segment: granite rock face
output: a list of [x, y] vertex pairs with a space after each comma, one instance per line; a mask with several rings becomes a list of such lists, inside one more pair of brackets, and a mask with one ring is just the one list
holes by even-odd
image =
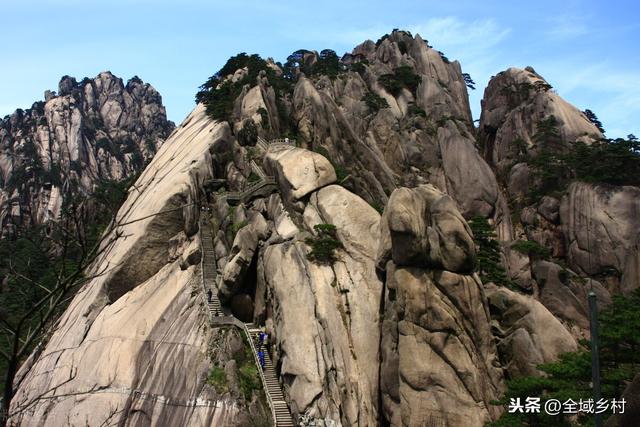
[[535, 150], [537, 143], [534, 137], [538, 130], [538, 122], [552, 116], [557, 120], [560, 140], [566, 143], [579, 140], [588, 143], [598, 140], [603, 136], [595, 125], [589, 121], [585, 115], [554, 92], [549, 84], [530, 66], [524, 69], [510, 68], [492, 78], [484, 94], [479, 129], [479, 139], [483, 143], [484, 157], [500, 171], [509, 170], [523, 150]]
[[537, 368], [538, 364], [555, 362], [560, 354], [577, 350], [577, 344], [575, 339], [563, 324], [542, 304], [533, 298], [490, 283], [486, 288], [486, 292], [492, 314], [499, 353], [504, 367], [512, 378], [540, 374]]
[[[201, 290], [199, 256], [193, 254], [193, 248], [200, 246], [199, 235], [191, 232], [193, 218], [198, 216], [198, 207], [194, 205], [175, 210], [173, 214], [149, 215], [185, 204], [212, 176], [210, 149], [225, 143], [230, 135], [227, 125], [212, 122], [205, 116], [203, 107], [198, 107], [159, 150], [150, 165], [136, 182], [138, 191], [132, 191], [120, 212], [129, 212], [127, 219], [148, 217], [124, 226], [121, 231], [128, 237], [116, 241], [107, 256], [99, 261], [94, 269], [109, 272], [87, 282], [69, 305], [42, 351], [34, 355], [18, 374], [24, 380], [12, 402], [12, 411], [26, 410], [13, 417], [12, 421], [25, 426], [52, 425], [99, 425], [104, 422], [126, 425], [236, 425], [250, 417], [240, 400], [222, 396], [205, 382], [210, 368], [209, 353], [210, 342], [220, 336], [220, 332], [208, 326]], [[197, 400], [201, 403], [194, 407], [186, 404]], [[188, 142], [190, 150], [183, 149]]]
[[86, 78], [80, 82], [66, 75], [60, 82], [58, 94], [47, 91], [44, 101], [36, 102], [28, 111], [18, 110], [0, 121], [0, 220], [4, 233], [10, 233], [17, 228], [40, 224], [59, 217], [66, 193], [70, 191], [81, 194], [89, 194], [101, 180], [121, 180], [141, 171], [174, 128], [173, 123], [167, 120], [160, 94], [150, 85], [135, 77], [126, 83], [109, 72], [104, 72], [92, 79]]
[[[377, 43], [368, 41], [358, 46], [341, 60], [347, 65], [360, 64], [360, 70], [343, 73], [335, 79], [312, 76], [302, 77], [296, 82], [291, 105], [292, 112], [302, 145], [308, 148], [327, 150], [331, 161], [343, 166], [350, 175], [343, 185], [368, 201], [384, 204], [394, 188], [401, 185], [412, 186], [429, 182], [442, 191], [446, 191], [459, 205], [464, 216], [468, 218], [478, 214], [494, 216], [502, 221], [503, 210], [499, 202], [499, 193], [495, 177], [475, 147], [474, 132], [465, 84], [458, 61], [449, 62], [418, 35], [414, 37], [403, 31], [395, 31]], [[399, 70], [407, 70], [421, 81], [414, 89], [406, 87], [396, 93], [381, 84], [384, 75], [392, 75]], [[388, 107], [376, 109], [368, 106], [364, 99], [380, 96]]]
[[435, 423], [458, 425], [482, 425], [496, 416], [499, 411], [489, 403], [503, 390], [503, 375], [498, 363], [497, 351], [491, 332], [489, 309], [482, 284], [472, 272], [475, 250], [469, 228], [450, 198], [429, 185], [413, 189], [398, 188], [391, 196], [383, 217], [383, 242], [391, 242], [390, 251], [380, 250], [379, 266], [384, 260], [385, 254], [392, 253], [391, 259], [386, 262], [386, 280], [381, 349], [381, 391], [384, 417], [394, 426], [429, 425]]
[[571, 268], [577, 272], [593, 276], [601, 276], [612, 290], [621, 291], [626, 294], [639, 287], [640, 279], [638, 272], [638, 254], [637, 237], [640, 230], [640, 189], [636, 187], [597, 186], [584, 183], [573, 183], [560, 203], [560, 221], [567, 248], [567, 260]]
[[281, 185], [281, 191], [286, 201], [292, 204], [298, 201], [312, 192], [336, 181], [336, 174], [330, 162], [321, 155], [310, 151], [288, 146], [282, 146], [269, 149], [264, 160], [265, 171], [276, 178]]
[[[617, 293], [628, 294], [638, 287], [639, 262], [637, 244], [640, 227], [638, 220], [638, 187], [606, 185], [576, 181], [571, 175], [556, 177], [556, 182], [551, 178], [543, 178], [545, 173], [563, 173], [540, 165], [540, 160], [550, 163], [553, 156], [572, 154], [576, 142], [591, 145], [602, 140], [604, 136], [585, 114], [561, 98], [532, 67], [522, 69], [510, 68], [492, 78], [484, 94], [478, 137], [479, 146], [483, 156], [491, 166], [505, 191], [504, 196], [513, 210], [520, 213], [513, 216], [511, 239], [504, 239], [503, 250], [509, 274], [525, 291], [535, 296], [578, 337], [588, 335], [586, 292], [593, 288], [598, 295], [601, 306], [606, 306]], [[548, 255], [514, 252], [516, 240], [548, 251]]]

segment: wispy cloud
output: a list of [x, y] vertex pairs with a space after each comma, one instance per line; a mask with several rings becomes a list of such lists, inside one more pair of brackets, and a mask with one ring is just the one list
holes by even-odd
[[485, 19], [481, 20], [465, 21], [453, 16], [437, 18], [430, 19], [424, 23], [408, 26], [408, 29], [415, 33], [419, 33], [424, 38], [429, 40], [434, 47], [442, 49], [453, 47], [459, 47], [463, 46], [468, 53], [477, 53], [486, 51], [499, 43], [510, 33], [511, 29], [502, 27], [494, 19]]
[[562, 15], [550, 17], [546, 19], [546, 24], [543, 28], [544, 37], [550, 41], [567, 41], [587, 34], [593, 31], [592, 27], [589, 23], [590, 17], [574, 14], [569, 15]]
[[[489, 19], [466, 21], [454, 16], [432, 18], [425, 21], [402, 26], [399, 28], [419, 34], [437, 49], [443, 50], [454, 47], [463, 47], [469, 52], [479, 53], [484, 52], [497, 44], [505, 38], [511, 30], [500, 26], [495, 20]], [[329, 28], [315, 29], [307, 28], [302, 32], [287, 30], [287, 32], [301, 42], [321, 42], [327, 45], [341, 45], [348, 49], [368, 39], [376, 40], [384, 34], [390, 32], [394, 25], [390, 23], [373, 25], [347, 29], [341, 27], [333, 29]]]
[[408, 26], [411, 31], [419, 34], [437, 49], [445, 52], [449, 58], [459, 60], [462, 65], [464, 71], [470, 73], [474, 79], [478, 90], [469, 92], [470, 103], [473, 115], [477, 119], [480, 115], [480, 102], [483, 93], [483, 89], [488, 83], [490, 76], [496, 74], [499, 70], [497, 64], [501, 55], [500, 44], [506, 41], [511, 31], [510, 27], [503, 26], [493, 19], [489, 19], [466, 21], [456, 17], [433, 18], [422, 24]]
[[637, 82], [640, 81], [640, 71], [632, 69], [622, 69], [616, 64], [604, 62], [584, 66], [585, 60], [577, 57], [551, 63], [543, 64], [541, 68], [547, 69], [546, 77], [556, 88], [561, 95], [581, 109], [589, 108], [595, 112], [603, 123], [609, 137], [623, 137], [630, 133], [640, 134], [640, 124], [637, 119], [640, 115], [640, 87]]

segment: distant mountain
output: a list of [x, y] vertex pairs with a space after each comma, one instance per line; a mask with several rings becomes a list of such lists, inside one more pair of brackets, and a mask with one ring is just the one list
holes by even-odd
[[86, 78], [78, 82], [73, 77], [65, 76], [60, 80], [58, 92], [45, 91], [45, 101], [38, 101], [25, 111], [20, 109], [0, 120], [0, 220], [3, 235], [10, 234], [20, 227], [27, 227], [56, 218], [67, 194], [89, 194], [100, 180], [121, 180], [142, 170], [173, 129], [175, 124], [167, 120], [161, 96], [152, 86], [135, 77], [126, 82], [109, 72], [104, 72], [92, 79]]

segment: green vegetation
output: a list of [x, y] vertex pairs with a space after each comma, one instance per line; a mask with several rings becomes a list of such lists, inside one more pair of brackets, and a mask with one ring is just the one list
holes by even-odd
[[527, 144], [525, 140], [521, 138], [517, 138], [511, 142], [511, 146], [512, 146], [515, 153], [516, 161], [519, 162], [525, 161], [527, 154], [528, 148]]
[[231, 227], [232, 231], [234, 234], [234, 235], [241, 229], [248, 225], [248, 221], [246, 220], [244, 220], [238, 223], [234, 223]]
[[412, 116], [413, 115], [422, 116], [420, 117], [426, 118], [427, 116], [425, 110], [421, 108], [414, 104], [410, 104], [408, 108], [408, 115]]
[[[229, 120], [233, 111], [234, 101], [240, 94], [245, 85], [252, 87], [257, 84], [257, 77], [260, 72], [264, 71], [277, 94], [290, 90], [290, 83], [286, 82], [284, 78], [276, 76], [275, 71], [268, 66], [266, 61], [256, 54], [249, 56], [244, 52], [230, 58], [224, 66], [204, 83], [196, 95], [196, 102], [205, 104], [208, 115], [217, 120]], [[225, 80], [227, 76], [244, 67], [248, 69], [244, 77], [234, 83], [229, 80]]]
[[334, 50], [328, 49], [323, 49], [313, 61], [311, 60], [315, 54], [311, 51], [304, 49], [300, 49], [288, 56], [286, 61], [282, 68], [286, 78], [293, 80], [296, 75], [296, 70], [299, 70], [308, 76], [317, 75], [325, 75], [334, 80], [340, 72], [345, 71], [341, 63], [339, 58]]
[[109, 217], [114, 216], [126, 199], [128, 194], [128, 190], [132, 184], [136, 181], [139, 176], [139, 172], [121, 181], [109, 180], [104, 180], [98, 181], [94, 189], [91, 197], [98, 206], [100, 210], [109, 212]]
[[583, 113], [591, 123], [592, 123], [597, 127], [600, 132], [604, 134], [606, 132], [605, 131], [601, 122], [598, 118], [594, 112], [589, 109], [587, 109], [583, 111]]
[[[636, 290], [630, 297], [614, 296], [612, 305], [599, 313], [601, 382], [602, 386], [602, 398], [607, 399], [619, 399], [626, 386], [640, 370], [640, 309], [640, 290]], [[591, 381], [591, 356], [588, 342], [583, 341], [581, 350], [574, 352], [563, 354], [558, 362], [537, 366], [547, 375], [543, 377], [527, 377], [512, 379], [507, 382], [508, 387], [504, 396], [495, 404], [508, 405], [511, 399], [519, 398], [523, 403], [527, 397], [541, 397], [542, 406], [548, 399], [557, 399], [563, 402], [570, 398], [576, 401], [592, 398]], [[567, 415], [550, 416], [543, 413], [506, 413], [496, 422], [490, 425], [494, 427], [528, 425], [568, 426], [576, 424], [569, 421]], [[593, 416], [587, 417], [580, 413], [577, 418], [578, 425], [593, 425]]]
[[238, 378], [240, 390], [247, 401], [250, 401], [254, 391], [258, 391], [262, 390], [262, 386], [259, 374], [251, 348], [246, 336], [242, 333], [242, 338], [244, 345], [244, 351], [234, 354], [238, 368]]
[[390, 108], [386, 100], [378, 95], [372, 92], [368, 92], [362, 97], [361, 101], [365, 102], [365, 103], [372, 113], [376, 113], [378, 111], [383, 108]]
[[251, 119], [249, 119], [244, 122], [243, 126], [237, 135], [237, 139], [240, 145], [245, 146], [253, 146], [256, 144], [258, 136], [258, 131], [254, 121]]
[[97, 140], [95, 145], [96, 149], [96, 151], [100, 149], [101, 149], [108, 153], [112, 155], [116, 155], [116, 149], [114, 145], [112, 143], [110, 139], [104, 137]]
[[265, 108], [261, 107], [256, 111], [260, 114], [261, 118], [261, 125], [263, 129], [268, 129], [270, 126], [269, 121], [269, 117], [268, 112]]
[[311, 74], [314, 75], [328, 75], [331, 79], [335, 79], [339, 73], [342, 69], [339, 58], [334, 50], [328, 49], [323, 49], [320, 53], [316, 63], [313, 66]]
[[631, 185], [636, 186], [640, 185], [640, 143], [634, 135], [629, 135], [627, 139], [605, 140], [588, 146], [583, 143], [575, 143], [572, 152], [566, 162], [573, 171], [577, 179], [588, 182], [601, 183], [616, 185]]
[[477, 254], [475, 270], [479, 275], [483, 283], [487, 283], [492, 282], [499, 286], [505, 286], [514, 289], [518, 288], [508, 276], [506, 271], [502, 264], [500, 246], [496, 239], [495, 232], [493, 228], [485, 217], [480, 216], [476, 216], [468, 222], [473, 234], [477, 249]]
[[472, 90], [475, 90], [475, 83], [471, 77], [470, 74], [466, 73], [463, 73], [462, 75], [465, 82], [466, 86]]
[[248, 183], [254, 183], [260, 181], [260, 177], [252, 171], [247, 179]]
[[[214, 352], [210, 354], [212, 364], [207, 377], [207, 383], [215, 389], [217, 393], [222, 394], [229, 392], [231, 388], [228, 380], [227, 373], [215, 353], [220, 351], [224, 352], [224, 344], [227, 340], [229, 333], [241, 339], [243, 345], [240, 347], [236, 347], [231, 355], [227, 354], [223, 355], [223, 360], [228, 360], [229, 356], [236, 362], [236, 375], [239, 390], [246, 403], [252, 402], [254, 392], [260, 392], [262, 389], [262, 384], [254, 356], [252, 353], [250, 344], [245, 335], [234, 328], [219, 328], [223, 335], [218, 335], [217, 339], [211, 343], [210, 347]], [[260, 394], [262, 402], [265, 407], [264, 395]]]
[[355, 62], [350, 65], [350, 70], [354, 72], [356, 72], [362, 76], [365, 74], [366, 70], [366, 66], [369, 65], [369, 61], [367, 59], [363, 58], [359, 58], [358, 62]]
[[258, 369], [253, 361], [252, 363], [243, 364], [238, 370], [238, 379], [240, 388], [246, 400], [250, 400], [252, 394], [254, 390], [258, 390], [262, 389], [261, 384], [259, 377]]
[[450, 61], [443, 52], [439, 51], [438, 52], [438, 53], [443, 61], [444, 63], [449, 64], [450, 62]]
[[376, 41], [376, 47], [379, 47], [382, 43], [382, 42], [390, 37], [390, 34], [384, 34], [383, 36]]
[[157, 148], [155, 140], [153, 138], [147, 137], [144, 142], [146, 150], [153, 155], [154, 154], [157, 152]]
[[546, 248], [538, 243], [534, 241], [526, 240], [517, 240], [511, 247], [515, 250], [532, 258], [537, 259], [547, 259], [551, 254], [550, 250]]
[[207, 379], [207, 383], [213, 387], [217, 393], [222, 394], [229, 392], [229, 386], [224, 368], [217, 366], [213, 366], [210, 370]]
[[308, 260], [322, 264], [332, 264], [337, 261], [337, 257], [335, 253], [336, 249], [341, 248], [342, 244], [338, 239], [335, 225], [331, 224], [318, 224], [313, 227], [317, 235], [312, 238], [308, 238], [304, 241], [313, 248], [312, 249], [307, 256]]
[[421, 77], [416, 74], [410, 66], [400, 66], [394, 70], [394, 74], [384, 74], [379, 77], [378, 82], [390, 93], [395, 96], [398, 96], [404, 87], [413, 93], [414, 93], [421, 82]]
[[529, 196], [530, 202], [535, 202], [544, 195], [561, 192], [573, 180], [595, 183], [617, 185], [640, 185], [640, 143], [634, 135], [629, 135], [627, 139], [605, 140], [598, 141], [590, 145], [580, 142], [576, 142], [572, 144], [563, 144], [557, 126], [556, 117], [550, 116], [538, 123], [536, 134], [532, 137], [536, 143], [537, 153], [533, 156], [524, 156], [526, 160], [532, 168], [533, 176], [539, 184], [532, 191]]
[[376, 211], [382, 215], [384, 211], [384, 206], [378, 202], [376, 201], [374, 201], [370, 203], [370, 206], [374, 208]]

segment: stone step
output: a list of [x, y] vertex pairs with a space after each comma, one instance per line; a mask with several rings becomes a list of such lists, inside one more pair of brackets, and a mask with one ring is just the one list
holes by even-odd
[[[270, 397], [272, 401], [276, 419], [275, 427], [293, 427], [295, 426], [288, 406], [286, 402], [277, 376], [270, 357], [266, 351], [265, 356], [265, 367], [263, 370], [265, 391]], [[203, 263], [203, 279], [205, 284], [216, 282], [219, 276], [215, 263], [215, 253], [212, 239], [211, 238], [211, 228], [207, 225], [201, 223], [201, 248], [204, 260]], [[212, 301], [206, 301], [211, 318], [223, 316], [221, 304], [216, 291], [215, 285], [210, 288], [205, 286], [203, 290], [206, 296], [208, 289], [213, 289]], [[256, 340], [262, 331], [253, 323], [245, 323], [247, 329], [252, 340]], [[256, 187], [251, 190], [259, 188]]]

